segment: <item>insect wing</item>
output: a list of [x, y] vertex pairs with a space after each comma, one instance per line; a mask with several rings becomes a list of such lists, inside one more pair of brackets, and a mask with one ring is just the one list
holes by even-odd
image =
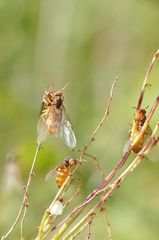
[[155, 144], [152, 148], [151, 150], [146, 156], [149, 160], [154, 162], [159, 161], [159, 144]]
[[123, 150], [122, 155], [123, 156], [129, 151], [131, 147], [131, 143], [130, 139], [128, 139], [124, 146]]
[[38, 122], [37, 129], [38, 134], [37, 141], [39, 143], [40, 143], [44, 142], [47, 137], [48, 133], [47, 127], [46, 127], [45, 123], [41, 117], [40, 118]]
[[57, 169], [64, 164], [61, 164], [59, 165], [48, 172], [45, 178], [45, 181], [47, 181], [56, 174]]
[[76, 146], [76, 138], [71, 124], [70, 121], [69, 117], [63, 105], [63, 117], [61, 125], [60, 134], [60, 135], [68, 147], [69, 146], [71, 148], [75, 148]]
[[[159, 160], [159, 145], [157, 142], [156, 144], [156, 139], [154, 136], [152, 143], [152, 148], [150, 152], [146, 155], [147, 159], [149, 159], [151, 161], [155, 162]], [[149, 138], [152, 133], [152, 128], [151, 130], [150, 126], [148, 126], [147, 130], [146, 130], [144, 142], [146, 142], [147, 139], [148, 141], [148, 136]]]
[[145, 133], [144, 141], [145, 143], [148, 138], [148, 136], [149, 138], [152, 133], [152, 130], [150, 126], [148, 126]]

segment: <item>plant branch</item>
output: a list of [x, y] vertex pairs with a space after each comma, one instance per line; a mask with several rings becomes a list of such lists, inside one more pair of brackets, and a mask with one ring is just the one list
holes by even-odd
[[[97, 158], [97, 157], [87, 152], [84, 152], [84, 155], [88, 157], [93, 159], [98, 170], [102, 178], [105, 178], [106, 176], [106, 175], [102, 168], [101, 164]], [[83, 150], [76, 148], [71, 150], [74, 151], [82, 153], [83, 151]]]
[[[66, 240], [73, 234], [78, 231], [81, 226], [85, 225], [85, 224], [92, 215], [96, 213], [97, 209], [98, 209], [107, 201], [114, 191], [125, 178], [127, 175], [133, 171], [145, 156], [145, 155], [149, 153], [154, 145], [152, 143], [154, 140], [155, 135], [159, 127], [159, 122], [158, 122], [153, 131], [149, 139], [146, 143], [143, 148], [135, 158], [133, 161], [118, 178], [111, 184], [109, 189], [108, 191], [94, 207], [77, 223], [67, 234], [63, 239]], [[60, 231], [52, 240], [59, 240], [62, 235], [60, 235]], [[72, 219], [69, 220], [71, 221], [65, 224], [66, 225], [71, 222], [72, 222]], [[65, 227], [66, 229], [66, 226]]]
[[[86, 146], [85, 146], [83, 151], [81, 151], [81, 153], [80, 157], [79, 162], [72, 173], [72, 175], [73, 175], [80, 165], [80, 164], [82, 161], [84, 155], [88, 155], [86, 152], [87, 149], [92, 142], [93, 142], [96, 135], [99, 130], [102, 126], [104, 121], [108, 115], [110, 110], [110, 106], [112, 101], [114, 88], [117, 82], [117, 80], [116, 78], [111, 87], [111, 89], [109, 99], [105, 110], [104, 117], [103, 115], [102, 119], [93, 133], [90, 139], [90, 140]], [[48, 208], [45, 212], [41, 222], [38, 235], [36, 239], [37, 240], [43, 239], [42, 238], [44, 233], [44, 229], [49, 220], [49, 213]], [[65, 183], [66, 183], [67, 186], [68, 181], [69, 183], [70, 177], [70, 175], [66, 180], [66, 182], [65, 182], [59, 190], [56, 197], [54, 199], [49, 208], [50, 209], [59, 196], [63, 188], [64, 190], [65, 186]], [[93, 157], [91, 156], [89, 154], [89, 157]], [[99, 165], [98, 166], [99, 168]]]
[[[2, 240], [5, 239], [9, 238], [8, 237], [14, 229], [19, 221], [23, 211], [25, 208], [25, 213], [26, 215], [26, 210], [28, 207], [28, 193], [30, 186], [32, 178], [34, 175], [34, 168], [38, 153], [40, 149], [41, 145], [42, 144], [38, 143], [35, 154], [32, 164], [29, 175], [26, 187], [25, 187], [23, 200], [21, 205], [17, 216], [14, 222], [8, 232], [3, 236], [2, 235]], [[21, 227], [21, 232], [22, 234], [22, 229], [23, 225]], [[23, 217], [23, 222], [24, 220], [25, 214]]]
[[67, 217], [64, 221], [64, 223], [60, 230], [59, 230], [58, 234], [55, 235], [55, 240], [60, 239], [60, 238], [64, 233], [71, 225], [88, 204], [102, 191], [113, 178], [124, 164], [128, 158], [131, 152], [133, 147], [138, 141], [144, 133], [147, 128], [154, 113], [159, 103], [159, 98], [158, 96], [152, 108], [151, 109], [149, 114], [141, 130], [132, 143], [127, 151], [121, 159], [116, 166], [108, 175], [100, 185], [94, 191], [89, 194], [83, 202], [83, 203], [76, 207]]
[[141, 89], [141, 93], [138, 101], [137, 108], [136, 110], [138, 111], [140, 110], [144, 95], [145, 91], [145, 89], [148, 85], [147, 83], [149, 75], [151, 71], [156, 59], [158, 58], [159, 54], [159, 48], [155, 53], [149, 66], [145, 76], [143, 84]]
[[83, 153], [82, 151], [80, 158], [80, 162], [83, 158], [83, 157], [89, 146], [95, 139], [95, 137], [98, 132], [102, 126], [104, 121], [109, 114], [110, 110], [110, 107], [113, 97], [114, 88], [116, 84], [118, 79], [116, 78], [111, 87], [110, 94], [106, 108], [103, 116], [100, 122], [97, 127], [94, 131], [88, 143], [86, 143], [88, 144], [84, 146]]
[[57, 193], [55, 197], [49, 207], [45, 212], [40, 225], [38, 235], [36, 239], [37, 240], [41, 240], [43, 236], [45, 227], [49, 221], [50, 217], [50, 211], [53, 206], [57, 200], [58, 200], [60, 196], [63, 192], [67, 186], [71, 178], [71, 175], [69, 175], [66, 179], [65, 181]]
[[113, 237], [112, 230], [110, 222], [108, 218], [108, 207], [107, 206], [103, 206], [102, 209], [103, 214], [105, 219], [107, 229], [108, 237], [109, 240], [113, 240]]

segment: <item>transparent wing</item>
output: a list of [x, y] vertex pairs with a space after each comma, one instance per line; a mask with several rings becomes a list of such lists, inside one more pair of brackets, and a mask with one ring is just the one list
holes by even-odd
[[[151, 161], [155, 162], [159, 160], [159, 144], [157, 143], [156, 142], [156, 137], [154, 137], [152, 142], [152, 146], [153, 146], [150, 152], [146, 155], [147, 159], [151, 160]], [[145, 134], [146, 135], [144, 141], [145, 143], [147, 139], [148, 141], [148, 136], [149, 138], [152, 133], [152, 130], [149, 125], [148, 127]]]
[[61, 124], [60, 135], [62, 139], [63, 139], [67, 146], [69, 146], [71, 148], [75, 148], [76, 146], [76, 139], [71, 123], [68, 115], [63, 105], [63, 116]]
[[55, 175], [57, 170], [57, 169], [63, 164], [59, 165], [48, 172], [45, 178], [45, 181], [48, 181], [51, 177]]
[[123, 150], [122, 155], [123, 156], [129, 151], [131, 147], [131, 143], [130, 139], [128, 139], [124, 146]]
[[155, 144], [152, 149], [147, 155], [146, 157], [150, 160], [154, 162], [159, 161], [159, 144]]
[[150, 126], [148, 126], [145, 133], [144, 140], [144, 144], [146, 142], [152, 133], [152, 130]]
[[37, 138], [37, 142], [40, 143], [44, 142], [48, 135], [48, 131], [46, 126], [45, 123], [41, 117], [40, 118], [38, 122], [37, 129], [38, 134]]

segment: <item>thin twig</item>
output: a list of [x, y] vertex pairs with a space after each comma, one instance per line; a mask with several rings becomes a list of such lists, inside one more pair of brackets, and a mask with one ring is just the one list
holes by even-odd
[[[84, 156], [89, 145], [93, 142], [96, 135], [99, 130], [102, 126], [104, 121], [108, 115], [110, 110], [111, 100], [112, 102], [113, 93], [115, 85], [116, 85], [117, 80], [116, 78], [111, 87], [111, 89], [109, 99], [106, 107], [104, 115], [101, 120], [96, 129], [92, 135], [89, 142], [88, 143], [84, 148], [84, 149], [81, 153], [80, 157], [79, 162], [72, 173], [72, 175], [73, 175], [80, 165], [81, 161], [82, 163], [83, 156]], [[43, 217], [39, 228], [39, 232], [37, 237], [36, 240], [40, 240], [43, 236], [44, 232], [43, 234], [44, 229], [47, 224], [49, 220], [49, 213], [47, 208]], [[65, 188], [65, 182], [62, 187], [57, 194], [57, 195], [51, 204], [49, 208], [52, 206], [57, 198], [57, 196], [59, 197], [61, 190]], [[66, 186], [70, 179], [70, 175], [66, 180]]]
[[154, 64], [156, 59], [158, 58], [159, 54], [159, 48], [155, 53], [150, 64], [146, 73], [145, 78], [143, 82], [142, 88], [141, 89], [141, 93], [138, 101], [137, 108], [136, 110], [138, 111], [140, 110], [144, 95], [145, 91], [145, 89], [148, 85], [147, 83], [149, 75]]
[[[70, 237], [74, 232], [78, 231], [79, 227], [83, 225], [88, 220], [91, 215], [96, 213], [97, 209], [99, 209], [109, 198], [112, 194], [114, 191], [125, 178], [127, 175], [133, 171], [145, 156], [145, 154], [148, 154], [151, 150], [153, 146], [152, 142], [154, 141], [154, 137], [159, 127], [159, 122], [155, 127], [149, 139], [146, 143], [143, 148], [138, 154], [133, 161], [125, 170], [114, 182], [115, 183], [111, 184], [109, 190], [95, 206], [79, 221], [73, 228], [69, 231], [64, 239], [68, 239], [68, 235]], [[58, 240], [62, 236], [59, 231], [58, 235], [55, 235], [52, 240]], [[71, 225], [69, 224], [73, 222], [73, 220], [71, 218], [70, 221], [67, 223], [69, 227]], [[65, 232], [63, 227], [62, 231], [62, 235]], [[66, 226], [65, 227], [66, 229]]]
[[88, 222], [88, 233], [86, 239], [87, 240], [89, 240], [91, 236], [91, 227], [94, 216], [93, 214], [92, 217]]
[[23, 216], [22, 216], [20, 228], [21, 240], [24, 240], [23, 234], [23, 230], [24, 220], [26, 214], [27, 208], [25, 207], [24, 209]]
[[[159, 127], [159, 122], [158, 122], [155, 127], [150, 137], [142, 149], [135, 158], [132, 162], [124, 171], [114, 182], [111, 186], [110, 190], [106, 193], [102, 200], [97, 204], [95, 208], [99, 208], [101, 204], [101, 202], [105, 202], [111, 195], [114, 190], [115, 189], [116, 189], [129, 173], [133, 171], [145, 156], [150, 152], [154, 145], [152, 143], [154, 142], [154, 138], [157, 131]], [[158, 139], [159, 141], [159, 138]]]
[[[84, 227], [88, 225], [90, 220], [92, 220], [92, 218], [94, 215], [94, 213], [92, 214], [87, 215], [87, 216], [84, 220], [83, 222], [83, 219], [78, 222], [68, 233], [64, 238], [63, 236], [63, 240], [67, 240], [78, 231], [82, 231], [84, 228]], [[53, 238], [53, 240], [57, 239], [55, 238], [57, 237]]]
[[83, 224], [79, 230], [80, 231], [78, 231], [68, 240], [73, 240], [74, 239], [78, 236], [80, 235], [80, 234], [83, 230], [89, 223], [87, 222], [84, 224]]
[[41, 240], [43, 236], [44, 232], [44, 230], [50, 219], [50, 209], [52, 209], [52, 208], [55, 203], [60, 197], [60, 196], [63, 192], [67, 186], [70, 180], [71, 176], [70, 174], [66, 179], [65, 181], [57, 193], [55, 197], [49, 207], [45, 212], [40, 225], [38, 235], [36, 239], [37, 240]]
[[109, 240], [113, 240], [112, 230], [110, 222], [108, 218], [108, 207], [104, 206], [103, 205], [102, 210], [106, 223], [107, 230], [108, 234], [108, 238]]
[[[55, 225], [55, 221], [56, 217], [55, 217], [52, 219], [47, 218], [45, 221], [45, 223], [43, 229], [43, 233], [41, 237], [41, 239], [43, 239], [47, 237], [52, 231], [56, 229], [63, 224], [62, 223], [61, 221], [59, 224]], [[79, 194], [80, 192], [81, 186], [79, 186], [73, 196], [67, 201], [63, 204], [63, 208], [66, 208], [68, 204], [74, 200]], [[61, 198], [63, 199], [63, 195]], [[47, 219], [47, 224], [46, 222]]]
[[[97, 158], [98, 157], [96, 157], [93, 155], [89, 153], [85, 152], [84, 155], [93, 159], [98, 170], [102, 178], [105, 178], [106, 176], [105, 172], [104, 172], [101, 164]], [[82, 151], [83, 153], [83, 150], [76, 148], [74, 149], [72, 149], [72, 151], [76, 151], [81, 153]]]
[[60, 238], [64, 233], [71, 225], [79, 215], [85, 208], [98, 194], [104, 190], [107, 185], [113, 178], [124, 164], [128, 158], [131, 152], [133, 147], [138, 141], [147, 128], [152, 117], [159, 103], [159, 98], [158, 96], [152, 108], [151, 109], [149, 114], [141, 130], [134, 140], [131, 144], [130, 147], [121, 159], [116, 166], [108, 175], [104, 180], [94, 191], [89, 194], [83, 202], [83, 203], [76, 207], [66, 218], [63, 225], [59, 231], [55, 236], [53, 239], [56, 240]]
[[98, 132], [102, 126], [104, 121], [105, 121], [106, 117], [108, 116], [110, 111], [110, 107], [113, 97], [114, 88], [116, 84], [118, 79], [116, 78], [111, 87], [110, 94], [106, 108], [103, 116], [100, 122], [95, 130], [92, 135], [88, 143], [86, 143], [88, 144], [84, 146], [83, 153], [82, 151], [80, 158], [80, 162], [83, 158], [83, 157], [89, 146], [95, 139], [95, 137]]
[[[28, 202], [27, 204], [28, 198], [28, 193], [32, 178], [34, 174], [34, 168], [38, 153], [40, 149], [41, 144], [39, 143], [38, 143], [35, 154], [32, 164], [28, 179], [27, 184], [25, 188], [25, 190], [23, 200], [21, 205], [17, 216], [14, 222], [8, 232], [3, 236], [2, 235], [2, 239], [7, 239], [7, 238], [11, 233], [14, 229], [19, 221], [23, 211], [24, 208], [25, 210], [28, 206]], [[22, 233], [22, 229], [23, 225], [21, 228], [21, 231]], [[24, 217], [23, 220], [24, 222]]]

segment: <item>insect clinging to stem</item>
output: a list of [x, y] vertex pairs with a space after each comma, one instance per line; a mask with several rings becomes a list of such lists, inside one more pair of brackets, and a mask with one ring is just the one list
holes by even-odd
[[63, 104], [64, 98], [62, 91], [66, 86], [60, 91], [58, 91], [54, 93], [50, 90], [45, 90], [42, 103], [40, 114], [40, 117], [38, 125], [38, 143], [39, 143], [43, 142], [46, 138], [48, 134], [56, 136], [60, 136], [63, 139], [67, 146], [71, 148], [75, 148], [76, 146], [76, 139], [72, 126], [70, 119], [67, 113]]
[[[132, 128], [130, 132], [130, 142], [132, 143], [136, 137], [140, 132], [146, 120], [146, 109], [140, 109], [140, 110], [135, 112], [134, 117]], [[152, 131], [151, 130], [149, 126], [148, 126], [146, 130], [143, 133], [136, 143], [133, 147], [133, 149], [132, 149], [134, 153], [138, 153], [142, 148], [145, 140], [147, 136], [151, 134]]]
[[[151, 129], [149, 125], [145, 125], [144, 131], [143, 132], [143, 127], [145, 123], [147, 118], [146, 115], [146, 109], [142, 108], [141, 106], [144, 98], [145, 90], [148, 86], [148, 89], [151, 85], [148, 82], [148, 78], [155, 62], [156, 60], [159, 56], [159, 48], [154, 54], [146, 73], [141, 89], [141, 90], [137, 105], [136, 110], [133, 121], [132, 128], [130, 131], [129, 141], [128, 142], [125, 146], [123, 152], [124, 155], [131, 146], [133, 144], [132, 150], [135, 153], [139, 153], [143, 146], [144, 142], [146, 139], [146, 137], [152, 133]], [[136, 138], [141, 131], [141, 134], [138, 139], [137, 142], [136, 141], [134, 145], [133, 143]]]
[[50, 178], [55, 175], [55, 179], [57, 187], [60, 188], [61, 188], [67, 178], [72, 172], [75, 166], [77, 165], [78, 161], [79, 160], [72, 158], [68, 157], [64, 159], [63, 163], [59, 165], [55, 168], [50, 171], [46, 176], [45, 180], [47, 181]]

